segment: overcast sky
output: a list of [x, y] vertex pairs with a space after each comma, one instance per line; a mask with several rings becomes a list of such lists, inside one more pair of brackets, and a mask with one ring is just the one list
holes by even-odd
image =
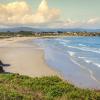
[[85, 28], [100, 28], [100, 0], [0, 0], [0, 27], [19, 26], [17, 25], [22, 26], [42, 27], [46, 27], [55, 28], [53, 27], [62, 28], [74, 28], [78, 27]]

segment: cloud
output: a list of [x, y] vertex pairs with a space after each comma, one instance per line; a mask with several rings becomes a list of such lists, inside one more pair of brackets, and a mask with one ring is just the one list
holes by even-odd
[[7, 27], [10, 26], [16, 26], [20, 25], [19, 26], [23, 25], [35, 27], [42, 27], [59, 28], [70, 28], [81, 27], [85, 28], [92, 27], [96, 27], [100, 26], [100, 18], [98, 17], [89, 18], [88, 20], [82, 21], [78, 21], [66, 18], [66, 20], [62, 20], [60, 17], [60, 10], [55, 8], [49, 8], [47, 1], [48, 0], [42, 0], [42, 1], [37, 9], [35, 13], [33, 13], [33, 10], [28, 3], [24, 0], [17, 0], [19, 1], [12, 2], [5, 4], [0, 4], [0, 27], [7, 26]]
[[29, 6], [28, 6], [26, 2], [22, 1], [20, 2], [14, 2], [6, 4], [0, 4], [0, 24], [12, 24], [22, 22], [22, 16], [24, 16], [28, 14], [28, 15], [31, 14], [31, 10]]
[[59, 9], [53, 9], [55, 8], [50, 9], [48, 6], [47, 1], [45, 0], [42, 1], [39, 7], [35, 13], [33, 13], [32, 9], [27, 3], [27, 2], [19, 0], [20, 1], [13, 2], [6, 4], [0, 4], [0, 25], [10, 25], [17, 24], [15, 25], [20, 24], [28, 24], [26, 25], [31, 24], [41, 23], [45, 23], [58, 19], [59, 17]]
[[100, 18], [98, 17], [93, 17], [95, 18], [90, 18], [87, 20], [81, 21], [77, 21], [70, 19], [65, 20], [67, 21], [63, 21], [59, 22], [60, 23], [56, 25], [59, 25], [56, 27], [67, 28], [80, 28], [78, 27], [85, 28], [100, 28], [99, 25], [100, 27]]
[[90, 19], [86, 22], [89, 24], [94, 24], [99, 22], [100, 24], [100, 18], [99, 17], [95, 17]]

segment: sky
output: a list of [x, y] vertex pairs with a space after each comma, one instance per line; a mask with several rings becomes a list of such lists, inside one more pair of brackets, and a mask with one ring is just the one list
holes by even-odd
[[55, 28], [100, 28], [100, 0], [0, 0], [0, 27], [5, 27], [22, 26], [40, 27]]

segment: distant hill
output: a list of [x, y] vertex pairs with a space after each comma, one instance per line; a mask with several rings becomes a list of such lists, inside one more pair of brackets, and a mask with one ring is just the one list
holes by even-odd
[[91, 29], [77, 28], [62, 28], [56, 29], [58, 28], [51, 28], [53, 29], [49, 28], [39, 28], [25, 27], [13, 27], [11, 28], [0, 28], [0, 32], [9, 32], [7, 31], [13, 32], [26, 31], [39, 32], [59, 32], [57, 31], [62, 32], [100, 32], [100, 29]]

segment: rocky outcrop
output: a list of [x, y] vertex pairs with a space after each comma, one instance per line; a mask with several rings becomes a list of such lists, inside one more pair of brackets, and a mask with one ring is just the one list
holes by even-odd
[[3, 73], [4, 72], [3, 67], [0, 66], [0, 73]]
[[3, 73], [4, 72], [3, 68], [3, 64], [1, 60], [0, 61], [0, 73]]

